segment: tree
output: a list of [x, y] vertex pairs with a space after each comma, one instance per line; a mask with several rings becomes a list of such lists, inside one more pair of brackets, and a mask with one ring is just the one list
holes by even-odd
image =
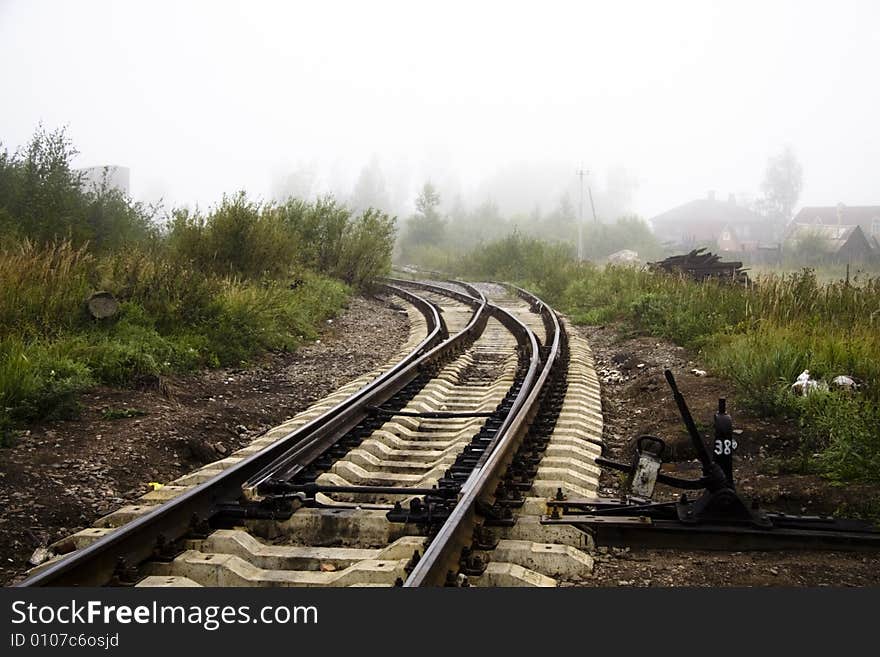
[[294, 169], [275, 180], [273, 187], [273, 196], [279, 201], [284, 202], [291, 198], [307, 200], [311, 198], [315, 184], [316, 174], [315, 164], [300, 162]]
[[76, 245], [89, 243], [91, 250], [102, 251], [113, 250], [125, 243], [144, 240], [153, 235], [155, 208], [134, 202], [124, 193], [110, 185], [107, 168], [100, 184], [86, 186], [84, 174], [73, 169], [72, 162], [78, 153], [64, 128], [48, 132], [40, 123], [28, 144], [11, 155], [0, 144], [0, 231], [8, 238], [26, 238], [41, 243], [69, 239]]
[[377, 157], [374, 156], [362, 170], [352, 192], [351, 205], [355, 211], [364, 211], [371, 208], [386, 211], [390, 205], [388, 195], [386, 191], [385, 180]]
[[790, 146], [786, 146], [780, 154], [769, 158], [764, 180], [761, 186], [763, 197], [759, 203], [763, 211], [774, 222], [776, 230], [780, 231], [791, 218], [801, 192], [803, 183], [803, 170]]
[[401, 239], [401, 251], [404, 258], [410, 260], [418, 257], [419, 252], [427, 248], [436, 249], [446, 242], [446, 223], [439, 213], [438, 208], [440, 201], [439, 193], [430, 182], [425, 182], [415, 202], [417, 211], [406, 223], [405, 230]]
[[439, 194], [430, 182], [426, 182], [419, 194], [416, 200], [416, 207], [418, 212], [425, 218], [430, 219], [434, 219], [439, 217], [436, 208], [439, 206], [440, 198]]

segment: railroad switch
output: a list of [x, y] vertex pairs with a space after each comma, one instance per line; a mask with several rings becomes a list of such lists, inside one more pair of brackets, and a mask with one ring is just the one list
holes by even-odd
[[[832, 517], [792, 515], [762, 510], [756, 500], [747, 503], [736, 491], [733, 467], [733, 457], [737, 446], [731, 418], [722, 398], [714, 417], [714, 445], [710, 453], [696, 427], [684, 397], [678, 389], [672, 371], [666, 370], [665, 374], [681, 416], [701, 464], [702, 476], [694, 481], [662, 473], [661, 466], [665, 443], [656, 436], [640, 436], [636, 442], [636, 452], [630, 465], [599, 457], [596, 464], [629, 474], [621, 499], [603, 498], [570, 499], [558, 490], [555, 499], [548, 500], [548, 514], [542, 517], [542, 524], [570, 524], [594, 535], [598, 543], [609, 545], [637, 545], [699, 549], [875, 549], [880, 547], [880, 528], [860, 520], [836, 519]], [[683, 492], [677, 501], [654, 502], [652, 498], [657, 483], [685, 490], [702, 490], [701, 494], [693, 499]]]

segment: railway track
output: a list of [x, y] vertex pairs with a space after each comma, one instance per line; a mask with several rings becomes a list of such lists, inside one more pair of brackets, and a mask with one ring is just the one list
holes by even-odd
[[391, 364], [351, 383], [238, 452], [170, 483], [52, 546], [58, 556], [32, 573], [23, 586], [86, 585], [187, 586], [294, 586], [557, 585], [560, 580], [583, 578], [592, 570], [589, 535], [573, 527], [541, 525], [548, 499], [561, 491], [578, 497], [595, 494], [600, 471], [593, 460], [601, 454], [602, 418], [598, 384], [586, 342], [570, 334], [554, 311], [524, 290], [497, 285], [392, 280], [386, 290], [405, 304], [411, 327], [409, 341]]

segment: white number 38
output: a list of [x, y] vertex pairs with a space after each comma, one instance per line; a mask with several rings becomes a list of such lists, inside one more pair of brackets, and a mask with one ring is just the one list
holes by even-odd
[[726, 440], [716, 440], [715, 443], [714, 453], [717, 455], [729, 455], [738, 448], [736, 440], [724, 439]]

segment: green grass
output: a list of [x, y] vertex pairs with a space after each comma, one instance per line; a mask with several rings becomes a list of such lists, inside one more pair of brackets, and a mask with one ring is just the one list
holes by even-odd
[[[42, 249], [27, 245], [8, 259], [0, 252], [0, 276], [16, 270], [18, 278], [7, 275], [4, 281], [13, 281], [0, 292], [0, 316], [6, 320], [5, 336], [0, 342], [0, 443], [8, 443], [15, 427], [37, 420], [77, 417], [77, 394], [97, 383], [124, 385], [140, 375], [156, 375], [244, 363], [264, 350], [290, 350], [315, 337], [324, 320], [335, 315], [349, 298], [350, 288], [340, 281], [302, 272], [302, 283], [294, 289], [282, 282], [203, 277], [142, 253], [94, 258], [63, 245]], [[119, 313], [109, 320], [94, 321], [83, 310], [87, 280], [101, 280], [101, 288], [113, 290], [122, 300]], [[43, 312], [15, 324], [16, 304], [24, 289], [43, 302], [36, 304]], [[59, 269], [77, 274], [63, 277], [55, 267], [58, 262], [66, 264]]]
[[[630, 331], [664, 337], [698, 351], [713, 371], [732, 379], [743, 401], [761, 415], [787, 417], [800, 425], [803, 454], [792, 455], [801, 470], [818, 471], [837, 481], [880, 481], [880, 355], [880, 279], [863, 275], [848, 280], [821, 280], [813, 270], [758, 276], [749, 288], [710, 281], [700, 283], [678, 276], [656, 274], [629, 267], [599, 267], [586, 263], [577, 263], [561, 248], [513, 235], [459, 261], [458, 274], [515, 281], [544, 295], [545, 300], [569, 314], [576, 323], [593, 325], [619, 321]], [[839, 374], [851, 375], [864, 384], [856, 394], [830, 391], [799, 398], [790, 392], [790, 385], [805, 368], [815, 377], [830, 379]]]

